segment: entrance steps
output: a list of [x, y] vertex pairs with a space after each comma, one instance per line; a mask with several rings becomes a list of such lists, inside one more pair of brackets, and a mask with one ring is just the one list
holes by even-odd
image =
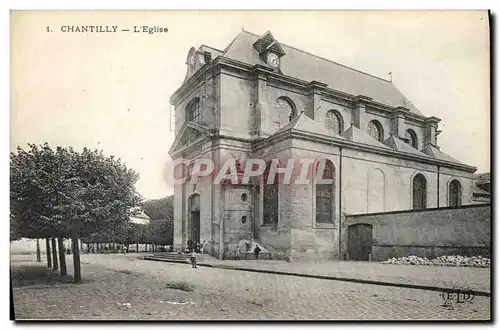
[[[186, 253], [166, 252], [157, 252], [159, 253], [154, 253], [143, 258], [145, 259], [154, 260], [158, 260], [171, 262], [182, 263], [190, 263], [190, 255]], [[213, 261], [218, 259], [207, 254], [197, 254], [197, 263], [204, 262]]]

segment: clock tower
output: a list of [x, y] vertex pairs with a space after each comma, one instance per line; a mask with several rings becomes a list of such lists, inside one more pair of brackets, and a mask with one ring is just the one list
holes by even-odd
[[267, 66], [281, 73], [281, 58], [286, 54], [282, 47], [269, 31], [268, 31], [253, 44], [261, 59]]

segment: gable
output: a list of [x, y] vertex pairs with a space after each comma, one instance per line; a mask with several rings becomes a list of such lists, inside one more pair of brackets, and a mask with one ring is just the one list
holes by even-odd
[[414, 148], [397, 137], [395, 137], [392, 135], [383, 143], [390, 147], [398, 151], [409, 153], [424, 157], [428, 157], [428, 155]]
[[171, 156], [176, 153], [178, 153], [196, 144], [204, 139], [208, 134], [208, 128], [204, 125], [195, 122], [187, 121], [183, 125], [175, 139], [169, 151], [169, 153]]
[[375, 139], [363, 131], [353, 125], [343, 133], [340, 135], [343, 137], [354, 142], [355, 142], [376, 147], [387, 149], [391, 149], [391, 148], [379, 141]]

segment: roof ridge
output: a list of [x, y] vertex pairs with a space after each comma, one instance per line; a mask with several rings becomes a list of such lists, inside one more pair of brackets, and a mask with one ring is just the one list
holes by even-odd
[[[388, 80], [360, 70], [351, 67], [334, 61], [323, 57], [303, 50], [283, 43], [279, 42], [280, 45], [287, 47], [318, 58], [329, 62], [343, 67], [360, 73], [389, 83], [392, 84], [392, 82]], [[242, 32], [258, 37], [260, 37], [260, 36], [254, 33], [244, 30], [242, 30], [238, 35]], [[267, 32], [265, 33], [269, 32], [271, 31], [265, 31]], [[229, 48], [230, 44], [228, 47]]]

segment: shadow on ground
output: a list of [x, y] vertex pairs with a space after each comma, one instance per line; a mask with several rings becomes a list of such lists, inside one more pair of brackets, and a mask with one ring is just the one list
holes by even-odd
[[43, 266], [31, 265], [19, 265], [15, 267], [11, 267], [11, 278], [13, 287], [21, 287], [37, 285], [57, 284], [66, 283], [73, 283], [73, 277], [68, 275], [62, 277], [59, 270], [57, 271], [47, 268]]

